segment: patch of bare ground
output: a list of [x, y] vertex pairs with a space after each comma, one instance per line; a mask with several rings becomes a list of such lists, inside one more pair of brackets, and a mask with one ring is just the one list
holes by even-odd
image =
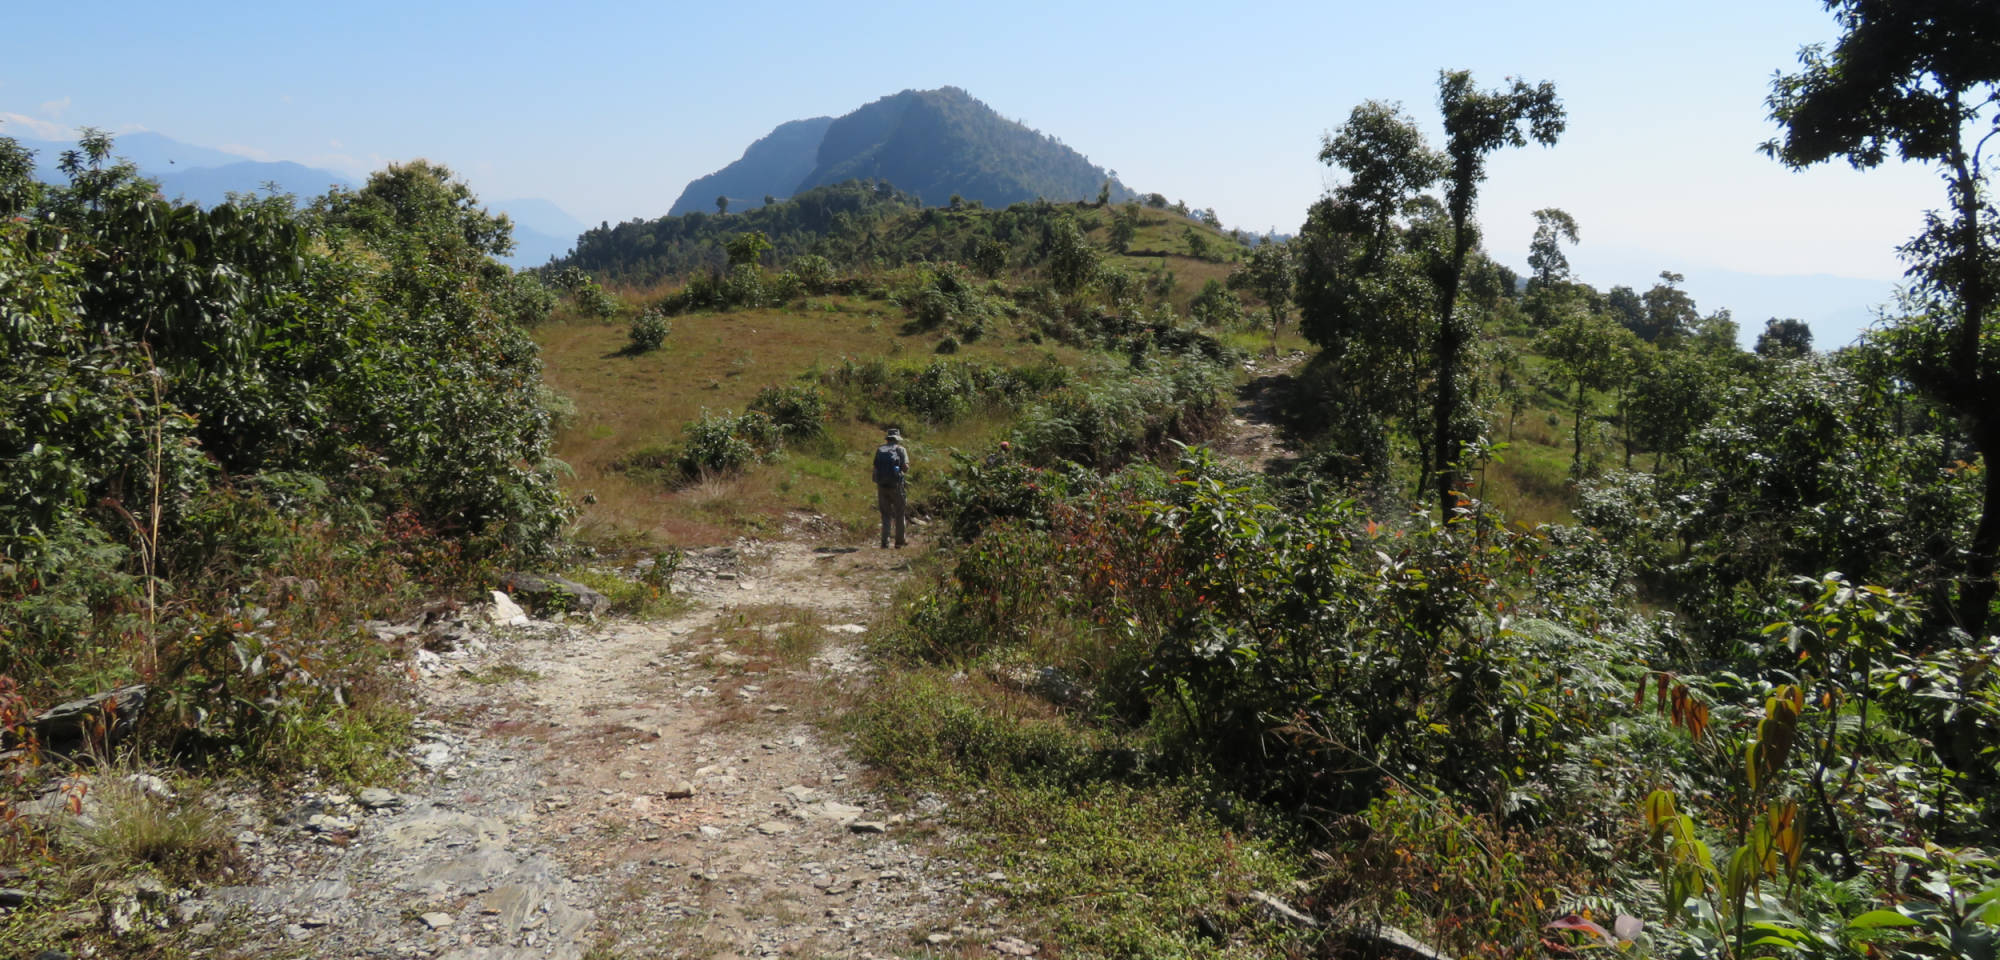
[[936, 801], [902, 814], [884, 808], [855, 764], [813, 722], [864, 691], [869, 681], [859, 642], [907, 564], [906, 552], [776, 543], [741, 543], [691, 554], [675, 585], [696, 602], [690, 612], [666, 621], [542, 622], [496, 629], [419, 671], [421, 777], [384, 798], [310, 797], [308, 804], [352, 827], [329, 833], [283, 815], [264, 829], [256, 882], [215, 892], [189, 909], [247, 932], [246, 956], [440, 957], [456, 960], [615, 957], [870, 957], [952, 945], [978, 948], [1005, 933], [962, 924], [979, 910], [971, 874], [937, 857]]

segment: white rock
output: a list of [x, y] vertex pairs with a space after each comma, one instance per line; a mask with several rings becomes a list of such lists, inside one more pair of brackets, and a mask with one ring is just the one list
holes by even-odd
[[859, 624], [847, 623], [848, 624], [828, 625], [824, 629], [830, 632], [843, 634], [854, 635], [865, 633], [867, 628]]
[[422, 914], [420, 919], [428, 928], [435, 930], [450, 926], [454, 923], [454, 918], [447, 913], [433, 911]]
[[496, 626], [515, 626], [528, 624], [530, 618], [504, 591], [494, 590], [491, 594], [492, 604], [486, 615], [489, 622]]
[[165, 781], [154, 775], [140, 773], [129, 776], [128, 781], [142, 792], [160, 799], [172, 799], [176, 796]]

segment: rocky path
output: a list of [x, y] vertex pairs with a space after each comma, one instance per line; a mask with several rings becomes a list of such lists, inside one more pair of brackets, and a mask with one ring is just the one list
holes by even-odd
[[979, 879], [935, 858], [925, 804], [907, 817], [888, 814], [864, 787], [855, 764], [819, 735], [809, 719], [867, 682], [857, 642], [904, 566], [902, 553], [780, 544], [721, 548], [690, 557], [675, 586], [696, 601], [690, 613], [664, 622], [534, 623], [477, 634], [415, 670], [424, 717], [415, 756], [423, 775], [395, 793], [309, 794], [277, 823], [243, 825], [261, 870], [257, 885], [225, 888], [181, 909], [188, 919], [248, 928], [247, 955], [525, 960], [529, 958], [841, 956], [905, 955], [924, 949], [1023, 949], [997, 931], [953, 925], [975, 905], [966, 889]]
[[[417, 653], [410, 666], [419, 706], [416, 776], [398, 790], [305, 793], [272, 819], [240, 806], [238, 839], [250, 853], [256, 880], [173, 905], [174, 922], [233, 941], [235, 955], [482, 960], [689, 957], [1027, 956], [1037, 948], [975, 921], [990, 906], [975, 889], [996, 882], [938, 857], [937, 798], [906, 814], [890, 814], [867, 789], [857, 766], [812, 723], [865, 689], [869, 677], [859, 641], [907, 566], [904, 553], [782, 542], [711, 549], [688, 557], [673, 586], [693, 603], [687, 613], [664, 621], [539, 621], [460, 632]], [[1256, 363], [1219, 450], [1264, 470], [1282, 455], [1269, 407], [1298, 355]]]
[[1304, 353], [1295, 352], [1281, 357], [1260, 356], [1246, 363], [1245, 369], [1250, 378], [1240, 391], [1225, 433], [1213, 442], [1218, 451], [1245, 462], [1259, 472], [1269, 472], [1287, 456], [1276, 422], [1276, 404], [1280, 403], [1293, 373], [1305, 359]]

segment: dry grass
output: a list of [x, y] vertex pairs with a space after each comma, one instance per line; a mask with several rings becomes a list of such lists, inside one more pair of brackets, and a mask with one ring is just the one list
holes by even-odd
[[819, 651], [827, 639], [824, 613], [818, 609], [787, 604], [768, 604], [738, 607], [712, 625], [710, 636], [724, 640], [754, 659], [795, 666], [803, 664]]
[[132, 778], [138, 771], [118, 764], [92, 780], [88, 794], [90, 817], [66, 817], [60, 821], [58, 851], [73, 886], [93, 887], [128, 875], [137, 870], [154, 872], [172, 884], [187, 884], [212, 879], [241, 865], [242, 860], [222, 814], [206, 805], [187, 783], [173, 796], [157, 795]]
[[[556, 454], [575, 471], [567, 486], [585, 507], [581, 530], [591, 541], [619, 549], [724, 542], [739, 534], [772, 535], [784, 529], [787, 514], [796, 512], [829, 516], [843, 539], [860, 538], [874, 522], [874, 494], [868, 483], [868, 457], [880, 439], [879, 426], [860, 419], [861, 411], [835, 408], [826, 439], [782, 454], [739, 475], [709, 479], [674, 490], [627, 476], [612, 464], [639, 447], [678, 442], [682, 426], [707, 412], [743, 411], [762, 387], [791, 382], [848, 358], [926, 360], [944, 331], [905, 335], [902, 311], [886, 301], [831, 296], [807, 300], [788, 308], [680, 316], [665, 348], [638, 356], [619, 355], [627, 333], [623, 322], [574, 319], [537, 328], [548, 384], [575, 402], [576, 417], [557, 437]], [[922, 498], [924, 477], [940, 475], [951, 450], [981, 447], [1006, 426], [999, 418], [971, 417], [943, 429], [904, 423], [915, 465], [913, 497]], [[1030, 344], [1004, 320], [977, 342], [965, 345], [957, 357], [1017, 366], [1052, 355], [1056, 362], [1077, 367], [1084, 354], [1064, 346]], [[616, 291], [630, 305], [658, 297], [659, 289]]]

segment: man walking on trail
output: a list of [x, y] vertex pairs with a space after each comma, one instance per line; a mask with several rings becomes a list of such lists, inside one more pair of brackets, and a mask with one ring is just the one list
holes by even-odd
[[880, 546], [887, 549], [890, 545], [892, 522], [895, 548], [906, 546], [906, 477], [910, 460], [908, 451], [902, 444], [899, 430], [892, 428], [887, 431], [884, 443], [876, 449], [874, 458], [873, 475], [878, 491], [878, 508], [881, 518]]

